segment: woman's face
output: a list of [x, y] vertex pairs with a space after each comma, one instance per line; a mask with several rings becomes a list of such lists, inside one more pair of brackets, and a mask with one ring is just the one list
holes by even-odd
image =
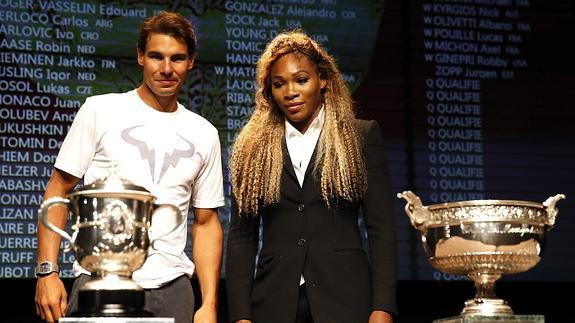
[[310, 61], [306, 56], [290, 53], [280, 58], [272, 64], [270, 72], [271, 86], [271, 90], [274, 101], [292, 125], [302, 133], [305, 133], [311, 123], [319, 112], [322, 102], [322, 96], [321, 91], [326, 85], [326, 80], [320, 78], [316, 65]]

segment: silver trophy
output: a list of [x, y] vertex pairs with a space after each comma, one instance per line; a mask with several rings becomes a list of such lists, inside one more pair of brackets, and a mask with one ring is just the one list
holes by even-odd
[[506, 301], [497, 297], [495, 293], [495, 283], [504, 274], [511, 274], [524, 272], [535, 266], [540, 260], [547, 232], [554, 226], [558, 211], [555, 206], [558, 201], [566, 197], [562, 194], [552, 196], [542, 203], [514, 200], [475, 200], [445, 203], [424, 206], [419, 197], [409, 190], [396, 195], [406, 200], [405, 211], [409, 217], [412, 225], [419, 230], [426, 255], [434, 268], [445, 273], [468, 276], [475, 283], [476, 293], [473, 299], [467, 300], [460, 315], [481, 315], [485, 316], [512, 315], [513, 311]]
[[[109, 175], [88, 185], [78, 188], [66, 197], [52, 197], [43, 202], [39, 211], [39, 217], [44, 225], [70, 242], [65, 249], [72, 249], [79, 264], [91, 273], [92, 280], [81, 287], [79, 294], [79, 310], [71, 316], [125, 316], [132, 317], [153, 315], [144, 309], [144, 293], [142, 288], [131, 279], [132, 273], [142, 266], [146, 258], [150, 244], [149, 234], [152, 216], [160, 209], [169, 208], [174, 218], [163, 222], [173, 221], [174, 227], [170, 232], [176, 229], [183, 219], [180, 210], [175, 206], [167, 204], [159, 205], [154, 203], [156, 199], [149, 191], [118, 176], [114, 167]], [[57, 204], [66, 205], [73, 216], [72, 236], [50, 222], [47, 215], [48, 210]]]

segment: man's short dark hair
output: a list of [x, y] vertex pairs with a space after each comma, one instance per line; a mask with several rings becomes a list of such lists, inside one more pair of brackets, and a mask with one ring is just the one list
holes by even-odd
[[189, 58], [192, 59], [195, 57], [197, 44], [196, 36], [194, 28], [190, 21], [179, 13], [169, 12], [164, 11], [155, 16], [148, 18], [141, 24], [138, 37], [137, 48], [143, 53], [145, 52], [147, 43], [151, 35], [155, 33], [169, 35], [177, 39], [185, 41], [187, 45]]

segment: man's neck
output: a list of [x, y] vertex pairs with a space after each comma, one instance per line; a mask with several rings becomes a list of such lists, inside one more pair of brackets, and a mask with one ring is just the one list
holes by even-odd
[[151, 92], [145, 84], [140, 86], [137, 90], [138, 95], [146, 104], [155, 109], [161, 112], [173, 112], [177, 110], [177, 96], [170, 96], [164, 97], [158, 96]]

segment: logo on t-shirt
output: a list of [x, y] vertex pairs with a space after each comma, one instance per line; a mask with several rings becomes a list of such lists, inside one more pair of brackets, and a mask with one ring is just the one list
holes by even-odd
[[[177, 133], [174, 133], [174, 137], [180, 138], [189, 147], [185, 149], [174, 149], [171, 153], [159, 151], [151, 144], [152, 148], [148, 148], [148, 141], [141, 140], [132, 135], [134, 129], [146, 127], [144, 126], [135, 126], [121, 131], [121, 138], [127, 143], [136, 147], [139, 151], [142, 160], [147, 160], [150, 169], [150, 173], [155, 183], [159, 183], [169, 167], [175, 168], [181, 159], [189, 158], [193, 157], [195, 150], [194, 144]], [[157, 160], [163, 163], [157, 178], [155, 177], [156, 161]], [[147, 133], [155, 133], [153, 130]], [[166, 142], [165, 146], [169, 146]]]

